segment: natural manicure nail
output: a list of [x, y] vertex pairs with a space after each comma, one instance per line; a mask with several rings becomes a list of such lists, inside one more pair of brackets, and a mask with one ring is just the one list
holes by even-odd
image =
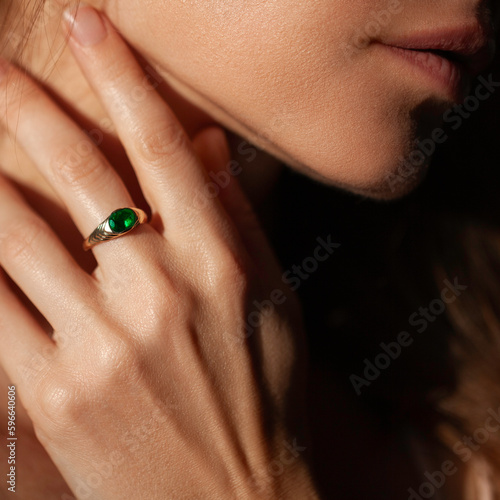
[[69, 9], [64, 12], [64, 18], [73, 39], [79, 44], [83, 46], [91, 46], [96, 44], [103, 40], [107, 34], [107, 29], [100, 14], [93, 8], [87, 5], [80, 4], [76, 10]]

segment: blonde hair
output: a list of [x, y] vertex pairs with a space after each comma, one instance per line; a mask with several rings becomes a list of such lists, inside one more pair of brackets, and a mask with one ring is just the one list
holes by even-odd
[[38, 58], [39, 43], [33, 43], [37, 36], [43, 37], [43, 44], [49, 44], [51, 55], [55, 58], [61, 47], [52, 47], [53, 40], [48, 39], [48, 26], [53, 23], [61, 24], [63, 10], [69, 2], [60, 0], [5, 0], [0, 3], [0, 17], [3, 21], [0, 33], [0, 52], [1, 56], [24, 67], [27, 62]]

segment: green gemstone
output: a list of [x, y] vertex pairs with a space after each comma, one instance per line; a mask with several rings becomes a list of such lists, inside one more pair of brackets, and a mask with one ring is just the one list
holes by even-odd
[[109, 220], [109, 225], [112, 230], [117, 233], [122, 233], [128, 230], [133, 227], [137, 220], [137, 215], [133, 210], [126, 208], [117, 210], [110, 215]]

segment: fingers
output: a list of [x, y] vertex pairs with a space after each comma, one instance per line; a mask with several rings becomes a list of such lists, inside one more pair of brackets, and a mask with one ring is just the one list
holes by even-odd
[[[257, 264], [259, 269], [267, 276], [275, 274], [280, 267], [263, 231], [253, 208], [236, 177], [227, 171], [227, 167], [230, 161], [230, 152], [224, 130], [219, 127], [209, 127], [200, 131], [193, 141], [193, 145], [196, 152], [207, 171], [211, 172], [218, 181], [219, 185], [216, 196], [221, 202], [237, 229], [245, 248]], [[198, 199], [199, 204], [208, 202]], [[202, 194], [208, 198], [208, 193]]]
[[20, 390], [20, 395], [28, 396], [30, 391], [26, 390], [33, 382], [33, 378], [42, 376], [45, 369], [49, 368], [49, 361], [55, 356], [56, 348], [54, 343], [43, 330], [39, 324], [11, 289], [2, 270], [0, 268], [0, 363], [9, 378]]
[[75, 304], [83, 303], [83, 299], [94, 294], [93, 280], [77, 264], [45, 221], [31, 210], [18, 192], [4, 177], [0, 175], [0, 264], [13, 280], [55, 329], [63, 329], [68, 318], [74, 314]]
[[175, 115], [156, 91], [146, 84], [147, 78], [128, 47], [106, 18], [90, 7], [83, 6], [78, 9], [74, 21], [69, 19], [70, 45], [74, 55], [87, 79], [114, 123], [121, 141], [134, 167], [143, 192], [150, 206], [162, 214], [168, 222], [167, 230], [171, 233], [183, 234], [188, 227], [204, 232], [207, 224], [212, 220], [219, 207], [212, 203], [203, 210], [193, 213], [193, 199], [195, 191], [206, 184], [206, 173], [200, 167], [187, 135]]
[[[122, 180], [92, 140], [57, 105], [37, 84], [14, 66], [9, 66], [0, 82], [0, 120], [13, 138], [26, 152], [63, 201], [82, 236], [86, 237], [117, 208], [135, 205]], [[115, 262], [118, 247], [123, 247], [123, 242], [119, 239], [95, 247], [94, 251], [97, 261], [101, 263], [104, 256], [112, 253], [114, 259], [107, 259]], [[133, 234], [127, 236], [127, 247], [133, 246]], [[148, 231], [151, 229], [142, 227], [133, 231]], [[123, 257], [122, 262], [128, 261]]]

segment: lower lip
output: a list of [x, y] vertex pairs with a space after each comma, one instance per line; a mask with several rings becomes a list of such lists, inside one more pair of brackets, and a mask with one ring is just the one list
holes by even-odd
[[464, 99], [466, 87], [465, 82], [465, 75], [459, 64], [449, 60], [431, 52], [424, 52], [385, 45], [382, 46], [385, 47], [396, 56], [407, 61], [421, 73], [425, 74], [429, 80], [430, 80], [455, 101], [460, 101]]

